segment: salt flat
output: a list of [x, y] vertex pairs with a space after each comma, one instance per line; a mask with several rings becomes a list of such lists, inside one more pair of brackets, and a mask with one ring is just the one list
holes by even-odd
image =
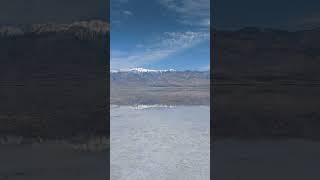
[[178, 106], [174, 107], [158, 106], [144, 106], [144, 108], [137, 108], [130, 106], [111, 106], [111, 132], [110, 146], [111, 180], [147, 180], [151, 179], [156, 180], [210, 180], [210, 129], [209, 106]]

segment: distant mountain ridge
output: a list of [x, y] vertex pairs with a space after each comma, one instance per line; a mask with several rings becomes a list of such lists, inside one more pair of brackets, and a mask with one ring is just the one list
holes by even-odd
[[120, 70], [115, 69], [111, 69], [110, 72], [112, 73], [127, 72], [143, 73], [151, 73], [149, 72], [155, 73], [170, 72], [174, 72], [177, 70], [171, 69], [165, 69], [157, 70], [153, 69], [139, 68], [132, 68], [128, 69], [118, 69]]
[[264, 81], [269, 79], [273, 81], [275, 80], [292, 81], [298, 80], [319, 81], [320, 77], [319, 69], [320, 65], [320, 28], [291, 31], [267, 28], [248, 27], [236, 30], [215, 30], [215, 35], [211, 42], [214, 43], [214, 48], [211, 49], [214, 55], [213, 68], [213, 79], [218, 80], [240, 81], [253, 80]]
[[138, 85], [144, 87], [144, 86], [159, 87], [182, 87], [203, 86], [209, 86], [210, 80], [210, 71], [177, 71], [172, 69], [166, 70], [155, 70], [139, 68], [134, 68], [124, 71], [111, 71], [110, 77], [111, 85], [134, 86]]
[[110, 72], [110, 104], [127, 105], [134, 105], [138, 104], [151, 105], [157, 104], [168, 105], [208, 105], [210, 98], [210, 71], [186, 71], [164, 70], [153, 70], [139, 69], [140, 68], [127, 71]]
[[82, 39], [88, 38], [92, 39], [96, 36], [100, 34], [105, 34], [110, 31], [109, 30], [109, 25], [107, 22], [99, 20], [92, 20], [88, 21], [78, 21], [68, 24], [49, 23], [41, 24], [16, 25], [6, 25], [0, 26], [0, 37], [11, 37], [27, 35], [33, 34], [35, 35], [39, 35], [51, 33], [67, 33], [72, 34]]

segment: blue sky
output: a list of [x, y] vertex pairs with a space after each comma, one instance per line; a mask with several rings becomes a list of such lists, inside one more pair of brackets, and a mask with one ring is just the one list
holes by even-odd
[[110, 14], [111, 28], [110, 34], [111, 40], [111, 69], [127, 69], [136, 67], [140, 67], [154, 69], [168, 69], [172, 68], [178, 70], [209, 70], [210, 58], [210, 35], [209, 31], [210, 13], [210, 0], [111, 0], [110, 3], [111, 10]]

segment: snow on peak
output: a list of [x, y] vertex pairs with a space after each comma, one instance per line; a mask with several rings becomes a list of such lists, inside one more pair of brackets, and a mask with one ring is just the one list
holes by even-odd
[[138, 68], [130, 68], [132, 69], [119, 70], [115, 70], [113, 69], [109, 72], [113, 73], [122, 72], [129, 72], [142, 73], [146, 73], [151, 72], [155, 73], [168, 72], [173, 72], [177, 71], [173, 69], [157, 70], [152, 69]]
[[116, 73], [120, 72], [120, 70], [112, 69], [110, 69], [111, 74], [112, 73]]
[[159, 70], [150, 69], [140, 68], [132, 68], [128, 70], [131, 72], [173, 72], [176, 70], [173, 69]]
[[158, 108], [173, 108], [177, 107], [173, 105], [168, 105], [156, 104], [152, 105], [138, 104], [139, 105], [131, 106], [132, 109], [139, 110], [151, 109]]

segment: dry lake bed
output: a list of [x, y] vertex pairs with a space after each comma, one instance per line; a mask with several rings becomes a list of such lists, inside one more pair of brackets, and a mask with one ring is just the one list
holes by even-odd
[[112, 106], [111, 111], [110, 146], [111, 180], [173, 180], [210, 180], [210, 123], [209, 112], [210, 108], [207, 106], [176, 106], [154, 105], [141, 105], [137, 106]]

